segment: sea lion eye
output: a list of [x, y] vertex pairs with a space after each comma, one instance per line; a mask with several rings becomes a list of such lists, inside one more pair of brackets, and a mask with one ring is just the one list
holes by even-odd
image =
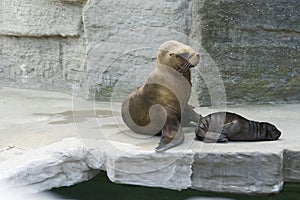
[[177, 58], [182, 57], [179, 55], [174, 53], [170, 53], [169, 56], [175, 56]]

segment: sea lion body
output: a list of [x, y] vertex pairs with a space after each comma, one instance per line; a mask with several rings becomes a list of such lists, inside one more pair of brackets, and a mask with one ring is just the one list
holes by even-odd
[[230, 140], [233, 141], [261, 141], [276, 140], [280, 137], [281, 133], [275, 126], [271, 124], [266, 122], [262, 122], [252, 121], [245, 118], [237, 114], [228, 112], [216, 112], [208, 115], [199, 120], [199, 122], [195, 132], [196, 134], [196, 139], [201, 140], [205, 142], [226, 142]]
[[181, 125], [182, 115], [188, 116], [188, 121], [198, 121], [199, 115], [193, 111], [192, 107], [187, 104], [191, 91], [191, 87], [190, 68], [196, 66], [199, 62], [200, 58], [198, 53], [188, 46], [176, 41], [168, 41], [159, 47], [157, 55], [157, 64], [155, 68], [148, 77], [144, 85], [139, 88], [135, 91], [131, 93], [129, 97], [123, 102], [121, 111], [123, 120], [130, 129], [139, 134], [154, 135], [161, 132], [161, 140], [156, 150], [159, 151], [163, 151], [178, 145], [183, 142], [184, 137]]

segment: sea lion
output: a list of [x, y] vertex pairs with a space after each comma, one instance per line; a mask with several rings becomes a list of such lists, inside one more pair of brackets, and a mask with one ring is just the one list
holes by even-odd
[[216, 112], [201, 118], [195, 131], [196, 137], [197, 140], [201, 140], [205, 142], [228, 142], [229, 140], [234, 141], [261, 141], [276, 140], [280, 137], [281, 133], [274, 125], [267, 122], [262, 122], [252, 121], [245, 118], [237, 114], [228, 112]]
[[148, 77], [144, 85], [139, 88], [135, 91], [123, 102], [121, 111], [123, 120], [129, 128], [135, 132], [140, 134], [155, 135], [161, 132], [161, 139], [159, 145], [156, 147], [156, 151], [163, 151], [178, 145], [182, 143], [184, 139], [181, 122], [182, 118], [182, 115], [187, 116], [186, 124], [190, 121], [198, 122], [199, 116], [190, 105], [187, 105], [190, 95], [191, 89], [191, 79], [190, 68], [195, 67], [199, 62], [200, 58], [199, 54], [190, 47], [177, 41], [172, 40], [162, 44], [159, 48], [157, 54], [157, 63], [155, 68]]

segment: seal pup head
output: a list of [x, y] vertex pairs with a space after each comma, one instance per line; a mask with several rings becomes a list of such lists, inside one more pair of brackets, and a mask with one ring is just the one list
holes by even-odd
[[190, 68], [194, 67], [198, 64], [200, 60], [200, 56], [199, 53], [194, 50], [189, 46], [174, 40], [173, 40], [163, 43], [159, 48], [157, 54], [157, 63], [163, 65], [168, 66], [172, 68], [181, 73], [183, 73], [187, 72]]
[[281, 135], [281, 133], [274, 125], [267, 122], [262, 122], [262, 123], [265, 127], [265, 131], [266, 131], [265, 133], [267, 141], [268, 140], [277, 140]]

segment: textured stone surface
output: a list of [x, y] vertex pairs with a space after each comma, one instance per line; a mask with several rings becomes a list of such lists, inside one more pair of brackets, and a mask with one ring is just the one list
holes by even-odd
[[[92, 97], [96, 92], [96, 97], [102, 99], [106, 97], [110, 97], [117, 83], [127, 86], [127, 92], [140, 85], [149, 72], [155, 65], [155, 60], [157, 48], [164, 42], [168, 40], [175, 39], [185, 42], [188, 40], [186, 35], [189, 31], [191, 20], [191, 16], [189, 12], [190, 6], [190, 2], [181, 0], [177, 1], [144, 1], [138, 0], [132, 1], [128, 0], [124, 1], [112, 1], [106, 0], [102, 1], [90, 0], [83, 9], [83, 16], [84, 32], [87, 42], [87, 78], [89, 93]], [[129, 70], [138, 69], [138, 73]], [[129, 77], [135, 77], [134, 79]]]
[[84, 43], [82, 39], [70, 38], [61, 38], [57, 37], [51, 38], [14, 37], [9, 36], [0, 36], [0, 73], [1, 83], [10, 86], [35, 89], [43, 89], [63, 91], [70, 93], [71, 91], [72, 85], [81, 80], [83, 80], [78, 78], [84, 70]]
[[[220, 71], [225, 85], [228, 104], [240, 103], [246, 103], [291, 102], [300, 100], [300, 35], [300, 4], [298, 0], [276, 1], [271, 0], [263, 1], [247, 1], [247, 2], [236, 0], [208, 0], [204, 1], [199, 1], [193, 8], [194, 37], [200, 40], [203, 46], [210, 54], [215, 61]], [[203, 80], [200, 89], [201, 96], [200, 101], [205, 103], [210, 101], [209, 93]]]
[[59, 0], [1, 0], [0, 5], [1, 9], [0, 14], [0, 35], [29, 36], [59, 36], [79, 36], [81, 27], [81, 15], [82, 3], [77, 1], [70, 2]]
[[286, 150], [284, 153], [284, 173], [285, 181], [290, 182], [300, 182], [300, 152], [298, 151]]
[[[6, 183], [32, 186], [32, 190], [39, 191], [74, 184], [88, 179], [100, 170], [105, 170], [110, 180], [116, 183], [139, 185], [177, 189], [193, 188], [199, 190], [242, 193], [274, 193], [279, 192], [284, 181], [299, 182], [300, 178], [299, 174], [300, 130], [298, 124], [300, 117], [300, 104], [284, 105], [245, 106], [225, 109], [231, 112], [236, 112], [250, 119], [273, 122], [283, 133], [278, 141], [254, 142], [231, 142], [224, 144], [205, 143], [194, 140], [194, 127], [184, 127], [185, 140], [182, 145], [162, 153], [156, 153], [154, 149], [159, 141], [159, 137], [145, 137], [130, 132], [120, 118], [120, 103], [100, 103], [83, 100], [67, 94], [32, 90], [25, 90], [6, 88], [1, 87], [0, 92], [0, 114], [5, 117], [0, 119], [0, 183]], [[203, 116], [216, 110], [210, 107], [202, 107], [198, 110]]]
[[154, 152], [146, 153], [141, 152], [141, 153], [130, 155], [132, 156], [110, 156], [110, 165], [107, 169], [107, 173], [110, 180], [116, 183], [132, 184], [137, 185], [141, 185], [155, 187], [161, 187], [171, 189], [178, 189], [176, 190], [186, 189], [190, 187], [192, 182], [190, 178], [192, 174], [192, 171], [191, 167], [194, 160], [194, 154], [191, 152], [175, 152], [164, 154], [158, 154]]
[[[296, 102], [300, 101], [299, 41], [299, 8], [300, 4], [297, 0], [257, 2], [244, 2], [231, 0], [205, 1], [165, 1], [149, 2], [134, 6], [138, 1], [131, 2], [123, 1], [122, 3], [90, 1], [86, 6], [83, 13], [85, 32], [87, 40], [88, 50], [87, 70], [88, 78], [87, 88], [90, 96], [96, 95], [97, 99], [106, 99], [112, 95], [113, 99], [117, 100], [121, 99], [137, 87], [141, 85], [148, 74], [155, 64], [154, 58], [157, 47], [165, 40], [175, 39], [192, 44], [192, 38], [199, 42], [208, 51], [209, 55], [203, 55], [200, 70], [200, 74], [193, 72], [195, 89], [201, 105], [212, 105], [219, 101], [226, 101], [230, 104], [285, 102]], [[217, 98], [213, 96], [219, 92], [219, 88], [223, 89], [225, 84], [226, 97]], [[207, 72], [210, 67], [219, 67], [212, 73]], [[113, 96], [118, 89], [118, 97]], [[106, 10], [105, 14], [101, 14], [101, 10]], [[221, 78], [215, 78], [220, 72]], [[210, 55], [212, 60], [205, 58]], [[99, 13], [96, 18], [94, 13]], [[125, 94], [120, 95], [121, 91]]]
[[29, 150], [22, 155], [17, 156], [13, 159], [8, 159], [0, 163], [1, 174], [0, 181], [1, 184], [5, 184], [14, 185], [15, 187], [26, 186], [30, 186], [33, 191], [42, 191], [50, 189], [54, 187], [68, 186], [90, 179], [95, 175], [97, 171], [91, 170], [85, 161], [87, 156], [87, 152], [78, 139], [67, 139], [60, 142], [37, 149]]
[[276, 193], [282, 188], [283, 184], [281, 153], [279, 151], [276, 153], [262, 153], [264, 152], [254, 153], [247, 152], [243, 153], [242, 152], [232, 153], [228, 152], [220, 153], [210, 153], [204, 156], [200, 154], [196, 155], [195, 161], [193, 165], [193, 174], [192, 178], [193, 182], [193, 188], [202, 190], [223, 192], [230, 191], [238, 193]]

